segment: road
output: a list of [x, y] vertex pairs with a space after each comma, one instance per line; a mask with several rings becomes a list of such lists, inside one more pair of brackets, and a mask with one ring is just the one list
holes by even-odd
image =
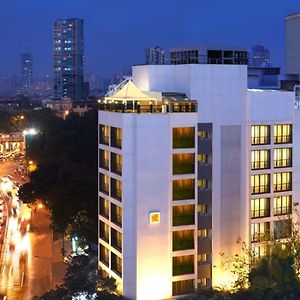
[[[66, 267], [62, 260], [60, 253], [61, 246], [59, 241], [53, 242], [50, 226], [50, 214], [44, 206], [36, 206], [32, 208], [28, 217], [29, 208], [20, 206], [17, 214], [8, 214], [7, 231], [3, 243], [2, 258], [0, 272], [0, 294], [6, 295], [8, 300], [31, 300], [33, 296], [40, 296], [53, 287], [62, 283]], [[14, 161], [9, 161], [5, 162], [0, 162], [0, 177], [9, 174], [15, 177], [12, 179], [20, 183], [23, 182], [21, 174], [15, 174], [14, 170], [18, 167], [18, 162]], [[11, 197], [5, 197], [8, 204], [8, 212], [15, 206], [16, 201], [19, 204], [16, 187], [10, 189]], [[30, 232], [25, 231], [26, 226], [22, 226], [30, 217]], [[24, 219], [23, 223], [20, 221]]]

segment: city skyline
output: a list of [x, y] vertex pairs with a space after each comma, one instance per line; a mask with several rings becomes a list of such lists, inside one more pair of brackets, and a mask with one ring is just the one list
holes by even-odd
[[[260, 7], [254, 11], [249, 8], [245, 11], [241, 11], [241, 2], [234, 1], [231, 8], [222, 3], [216, 5], [216, 1], [205, 1], [201, 4], [197, 1], [192, 1], [188, 3], [181, 1], [159, 3], [160, 10], [153, 9], [156, 0], [148, 4], [143, 4], [133, 1], [115, 6], [116, 2], [99, 3], [93, 0], [89, 1], [89, 6], [85, 1], [79, 0], [75, 4], [69, 0], [59, 4], [60, 10], [56, 9], [59, 1], [55, 0], [48, 3], [36, 3], [32, 1], [26, 4], [18, 0], [11, 1], [3, 0], [0, 4], [0, 36], [7, 42], [0, 48], [0, 73], [8, 75], [18, 73], [19, 66], [16, 58], [23, 52], [28, 51], [32, 53], [35, 61], [35, 68], [34, 72], [38, 78], [44, 74], [52, 74], [52, 24], [55, 19], [75, 17], [83, 18], [85, 22], [85, 50], [86, 72], [99, 73], [109, 76], [120, 71], [123, 67], [144, 63], [144, 49], [156, 45], [166, 49], [174, 47], [206, 44], [211, 45], [240, 46], [249, 49], [256, 43], [261, 43], [270, 49], [273, 65], [284, 68], [284, 46], [285, 42], [284, 27], [285, 15], [300, 11], [300, 4], [291, 0], [284, 3], [276, 3], [271, 7], [267, 4], [252, 0], [252, 7]], [[218, 16], [218, 23], [215, 18], [211, 18], [212, 14]]]

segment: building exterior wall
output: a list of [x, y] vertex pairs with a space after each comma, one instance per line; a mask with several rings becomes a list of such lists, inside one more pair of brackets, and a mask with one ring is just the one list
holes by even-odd
[[298, 13], [296, 14], [290, 15], [285, 18], [286, 30], [286, 73], [289, 74], [295, 74], [299, 75], [300, 71], [300, 36], [300, 14]]
[[58, 20], [54, 21], [53, 36], [54, 34], [53, 49], [54, 77], [54, 98], [69, 98], [73, 100], [79, 101], [83, 99], [83, 51], [84, 53], [83, 44], [84, 43], [83, 36], [83, 20], [75, 18], [74, 19]]

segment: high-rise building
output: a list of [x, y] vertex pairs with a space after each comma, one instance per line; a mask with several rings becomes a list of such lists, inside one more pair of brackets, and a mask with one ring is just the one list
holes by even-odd
[[20, 57], [21, 57], [21, 82], [20, 91], [19, 93], [25, 96], [27, 96], [31, 95], [32, 84], [33, 80], [32, 76], [33, 76], [32, 72], [33, 66], [33, 58], [31, 53], [22, 53]]
[[246, 48], [234, 47], [223, 47], [202, 45], [200, 46], [192, 47], [174, 48], [170, 49], [170, 64], [248, 64], [248, 54]]
[[251, 50], [251, 65], [256, 66], [269, 66], [270, 64], [270, 54], [269, 49], [262, 45], [254, 45]]
[[82, 100], [83, 94], [83, 58], [84, 50], [83, 27], [83, 20], [76, 18], [61, 20], [61, 19], [54, 21], [54, 36], [53, 51], [54, 73], [54, 98], [70, 98], [73, 100]]
[[299, 33], [300, 29], [300, 13], [295, 13], [297, 14], [293, 14], [286, 16], [285, 20], [286, 30], [286, 73], [288, 74], [292, 74], [299, 75], [300, 73], [300, 37]]
[[166, 59], [165, 50], [157, 46], [156, 47], [152, 47], [145, 49], [145, 63], [149, 65], [161, 65], [166, 63]]
[[119, 289], [127, 298], [140, 300], [167, 299], [189, 293], [202, 286], [230, 286], [233, 278], [229, 261], [235, 254], [242, 253], [241, 245], [236, 242], [241, 239], [257, 256], [263, 256], [267, 250], [266, 239], [271, 236], [279, 239], [288, 236], [291, 218], [297, 218], [292, 209], [300, 200], [300, 158], [294, 155], [300, 151], [300, 110], [295, 109], [295, 93], [278, 90], [247, 89], [247, 65], [185, 64], [186, 65], [142, 66], [133, 66], [133, 77], [121, 89], [110, 95], [100, 104], [99, 121], [99, 266], [104, 275], [116, 278]]

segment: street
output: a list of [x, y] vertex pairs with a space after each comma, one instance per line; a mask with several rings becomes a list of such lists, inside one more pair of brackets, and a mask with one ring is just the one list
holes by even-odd
[[[0, 274], [0, 295], [6, 295], [8, 300], [31, 300], [33, 296], [41, 296], [48, 290], [62, 283], [66, 268], [60, 253], [61, 246], [60, 241], [52, 242], [52, 232], [50, 226], [50, 213], [42, 204], [34, 206], [30, 209], [19, 201], [18, 196], [18, 189], [14, 184], [13, 188], [7, 184], [9, 191], [9, 196], [6, 196], [2, 183], [2, 198], [7, 202], [7, 224], [2, 246], [2, 252]], [[13, 176], [13, 181], [17, 183], [24, 183], [23, 175], [13, 172], [18, 166], [19, 161], [11, 161], [0, 162], [0, 177], [9, 175]]]

